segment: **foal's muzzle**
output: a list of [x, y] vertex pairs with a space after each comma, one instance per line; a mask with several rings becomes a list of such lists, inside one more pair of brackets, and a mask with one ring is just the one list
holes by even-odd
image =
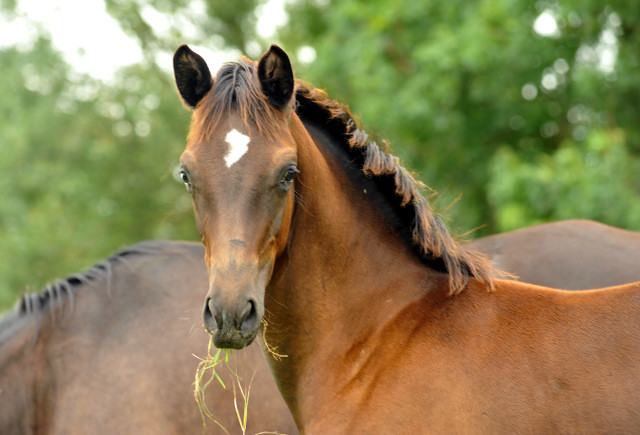
[[222, 307], [214, 301], [213, 297], [207, 297], [203, 311], [203, 321], [205, 328], [212, 336], [214, 345], [219, 348], [241, 349], [247, 346], [253, 341], [257, 334], [260, 320], [256, 308], [256, 303], [253, 299], [248, 299], [236, 304], [231, 308]]

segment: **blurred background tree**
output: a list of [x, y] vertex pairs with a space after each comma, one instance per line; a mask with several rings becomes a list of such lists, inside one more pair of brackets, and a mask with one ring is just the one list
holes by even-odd
[[475, 235], [484, 235], [550, 220], [577, 217], [597, 219], [611, 224], [640, 230], [638, 207], [640, 180], [636, 175], [640, 142], [636, 111], [640, 93], [640, 39], [635, 24], [640, 4], [623, 1], [479, 1], [419, 2], [377, 0], [296, 2], [289, 5], [290, 23], [281, 29], [281, 38], [288, 49], [305, 55], [305, 44], [315, 50], [315, 60], [299, 70], [312, 82], [350, 103], [363, 120], [383, 137], [390, 139], [395, 149], [429, 186], [443, 194], [439, 204], [447, 204], [462, 194], [462, 200], [448, 211], [451, 223], [460, 230], [483, 226]]
[[[0, 45], [0, 61], [3, 68], [0, 131], [0, 286], [0, 309], [10, 306], [21, 291], [36, 290], [52, 279], [82, 270], [121, 247], [147, 238], [197, 239], [190, 201], [175, 176], [175, 165], [182, 150], [190, 116], [178, 100], [171, 73], [171, 53], [183, 41], [235, 59], [242, 52], [256, 59], [271, 41], [280, 43], [291, 56], [297, 74], [351, 107], [371, 134], [390, 141], [393, 149], [424, 182], [440, 193], [437, 207], [444, 208], [461, 195], [461, 200], [445, 213], [458, 233], [477, 228], [474, 237], [556, 219], [589, 218], [621, 227], [640, 230], [640, 129], [635, 111], [640, 102], [640, 36], [635, 26], [640, 4], [619, 0], [569, 0], [565, 2], [510, 0], [468, 2], [325, 0], [246, 0], [136, 1], [105, 0], [104, 7], [144, 53], [140, 63], [121, 69], [113, 80], [105, 81], [77, 72], [52, 43], [46, 29], [34, 27], [37, 37], [30, 43]], [[1, 0], [0, 11], [7, 16], [15, 14], [20, 2]]]

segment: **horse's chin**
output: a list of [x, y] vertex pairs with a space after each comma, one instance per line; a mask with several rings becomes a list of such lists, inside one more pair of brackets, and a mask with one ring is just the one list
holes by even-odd
[[225, 328], [221, 329], [217, 329], [211, 333], [213, 342], [216, 347], [222, 349], [242, 349], [250, 345], [254, 340], [257, 335], [258, 331], [257, 329], [246, 334], [235, 328]]

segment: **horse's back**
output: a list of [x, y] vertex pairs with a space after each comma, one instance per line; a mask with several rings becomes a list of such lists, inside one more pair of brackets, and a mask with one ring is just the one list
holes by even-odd
[[517, 276], [521, 281], [550, 287], [574, 290], [605, 287], [632, 282], [640, 281], [640, 269], [636, 260], [640, 257], [640, 234], [587, 220], [568, 220], [544, 224], [486, 237], [469, 242], [467, 246], [482, 252], [491, 258], [499, 268]]

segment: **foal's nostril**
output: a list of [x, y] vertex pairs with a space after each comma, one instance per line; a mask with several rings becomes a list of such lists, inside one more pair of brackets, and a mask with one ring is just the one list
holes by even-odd
[[253, 300], [249, 300], [245, 308], [242, 312], [239, 318], [240, 329], [243, 334], [248, 334], [254, 331], [257, 327], [257, 314], [254, 301]]
[[248, 300], [242, 310], [236, 311], [227, 311], [216, 306], [211, 298], [207, 298], [203, 308], [203, 323], [206, 330], [211, 334], [227, 334], [240, 333], [245, 336], [255, 335], [255, 332], [259, 325], [259, 321], [254, 300]]
[[203, 314], [203, 323], [206, 330], [211, 333], [219, 328], [219, 323], [214, 315], [215, 310], [213, 306], [213, 302], [211, 298], [207, 298], [204, 305]]

